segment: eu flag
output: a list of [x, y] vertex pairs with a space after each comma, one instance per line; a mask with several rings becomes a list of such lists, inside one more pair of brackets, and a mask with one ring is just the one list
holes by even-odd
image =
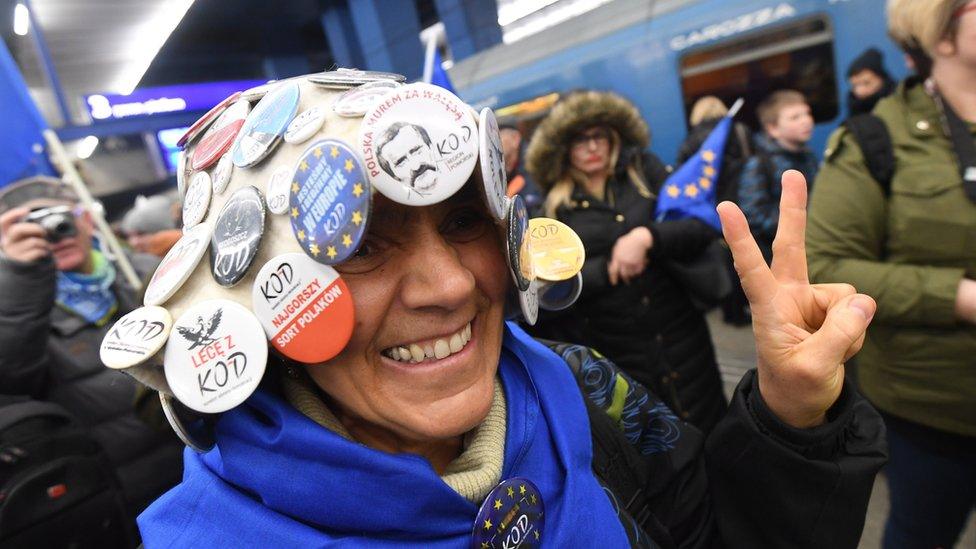
[[425, 57], [425, 65], [423, 75], [424, 81], [443, 88], [453, 93], [456, 93], [446, 71], [442, 66], [442, 59], [440, 53], [437, 48], [435, 39], [428, 43], [427, 51]]
[[3, 107], [4, 128], [0, 135], [0, 187], [22, 178], [40, 174], [51, 175], [55, 173], [46, 157], [42, 131], [48, 126], [29, 95], [27, 86], [15, 62], [1, 39], [0, 41], [0, 103]]
[[726, 142], [732, 126], [732, 115], [723, 118], [712, 131], [697, 152], [691, 157], [666, 180], [661, 189], [656, 208], [656, 217], [659, 221], [682, 219], [692, 217], [697, 218], [720, 231], [721, 225], [715, 207], [716, 185]]

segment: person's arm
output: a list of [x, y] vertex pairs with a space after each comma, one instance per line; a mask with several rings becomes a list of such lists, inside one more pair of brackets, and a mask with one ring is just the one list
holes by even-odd
[[658, 261], [674, 259], [679, 260], [690, 259], [700, 255], [711, 242], [720, 236], [719, 232], [697, 218], [687, 218], [679, 220], [656, 222], [651, 222], [648, 227], [653, 236], [653, 243], [648, 256], [650, 261]]
[[55, 285], [55, 271], [53, 262], [49, 257], [28, 263], [18, 262], [0, 253], [0, 288], [4, 289], [0, 294], [0, 393], [24, 395], [41, 396], [47, 373], [46, 360], [47, 339], [50, 329], [50, 311], [54, 307]]
[[919, 265], [887, 263], [883, 261], [887, 222], [887, 201], [881, 186], [870, 175], [855, 139], [840, 128], [831, 139], [828, 147], [831, 151], [817, 178], [812, 195], [806, 239], [811, 279], [815, 282], [844, 282], [873, 297], [878, 303], [876, 322], [893, 325], [950, 326], [957, 322], [957, 317], [968, 313], [976, 321], [976, 295], [959, 305], [969, 304], [973, 310], [956, 307], [961, 284], [964, 292], [972, 291], [976, 283], [963, 284], [964, 269], [960, 267]]
[[767, 235], [773, 234], [777, 226], [779, 215], [778, 205], [769, 194], [769, 184], [764, 163], [758, 154], [749, 158], [742, 170], [739, 181], [738, 190], [738, 204], [748, 220], [749, 225], [755, 233]]

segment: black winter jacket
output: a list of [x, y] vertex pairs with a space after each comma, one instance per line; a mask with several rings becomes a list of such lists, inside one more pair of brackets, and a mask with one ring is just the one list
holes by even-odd
[[[660, 222], [653, 222], [655, 199], [643, 197], [631, 183], [614, 178], [607, 182], [608, 199], [605, 203], [579, 190], [574, 193], [571, 206], [557, 209], [557, 218], [573, 228], [583, 241], [586, 252], [582, 294], [574, 306], [560, 313], [541, 315], [538, 325], [529, 332], [547, 339], [578, 342], [605, 354], [635, 379], [661, 396], [679, 416], [709, 433], [727, 408], [708, 327], [702, 313], [694, 307], [685, 291], [669, 273], [665, 263], [671, 259], [690, 259], [701, 253], [719, 233], [696, 219]], [[615, 241], [638, 225], [651, 229], [653, 240], [647, 268], [637, 281], [610, 286], [607, 269]], [[654, 190], [663, 182], [663, 173], [647, 173]]]
[[[32, 263], [22, 263], [0, 256], [0, 343], [0, 395], [25, 395], [59, 404], [90, 429], [92, 436], [102, 445], [114, 468], [132, 512], [136, 514], [164, 491], [178, 482], [182, 475], [182, 446], [169, 429], [153, 428], [142, 421], [135, 413], [138, 398], [152, 398], [133, 378], [119, 371], [106, 368], [98, 357], [102, 338], [118, 318], [141, 305], [141, 298], [120, 275], [113, 286], [119, 306], [113, 318], [102, 327], [96, 327], [55, 305], [56, 279], [53, 261], [47, 259]], [[156, 261], [148, 256], [135, 256], [132, 263], [140, 273], [150, 272]]]

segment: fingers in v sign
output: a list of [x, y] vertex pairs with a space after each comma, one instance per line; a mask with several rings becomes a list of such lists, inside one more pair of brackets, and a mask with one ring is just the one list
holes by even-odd
[[805, 179], [800, 172], [791, 170], [783, 173], [779, 222], [773, 246], [773, 264], [768, 267], [751, 233], [745, 216], [735, 204], [725, 201], [717, 207], [725, 237], [731, 250], [737, 271], [752, 311], [760, 393], [767, 405], [781, 420], [794, 427], [807, 428], [823, 423], [827, 411], [838, 398], [843, 387], [844, 363], [860, 349], [868, 326], [877, 308], [872, 297], [859, 293], [849, 284], [825, 284], [813, 285], [809, 283], [805, 247], [807, 191]]

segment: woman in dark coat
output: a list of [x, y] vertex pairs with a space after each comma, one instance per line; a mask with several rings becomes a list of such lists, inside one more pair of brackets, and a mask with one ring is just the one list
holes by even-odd
[[559, 316], [542, 318], [537, 334], [548, 338], [583, 342], [608, 356], [637, 380], [661, 395], [678, 415], [708, 433], [727, 408], [707, 322], [677, 280], [668, 273], [667, 261], [695, 258], [719, 233], [697, 219], [654, 222], [656, 193], [667, 173], [654, 156], [640, 153], [649, 143], [649, 130], [635, 107], [627, 100], [610, 92], [575, 92], [556, 105], [536, 131], [528, 148], [527, 167], [536, 180], [548, 193], [545, 205], [546, 215], [563, 221], [579, 234], [587, 251], [583, 272], [583, 292], [577, 304]]

